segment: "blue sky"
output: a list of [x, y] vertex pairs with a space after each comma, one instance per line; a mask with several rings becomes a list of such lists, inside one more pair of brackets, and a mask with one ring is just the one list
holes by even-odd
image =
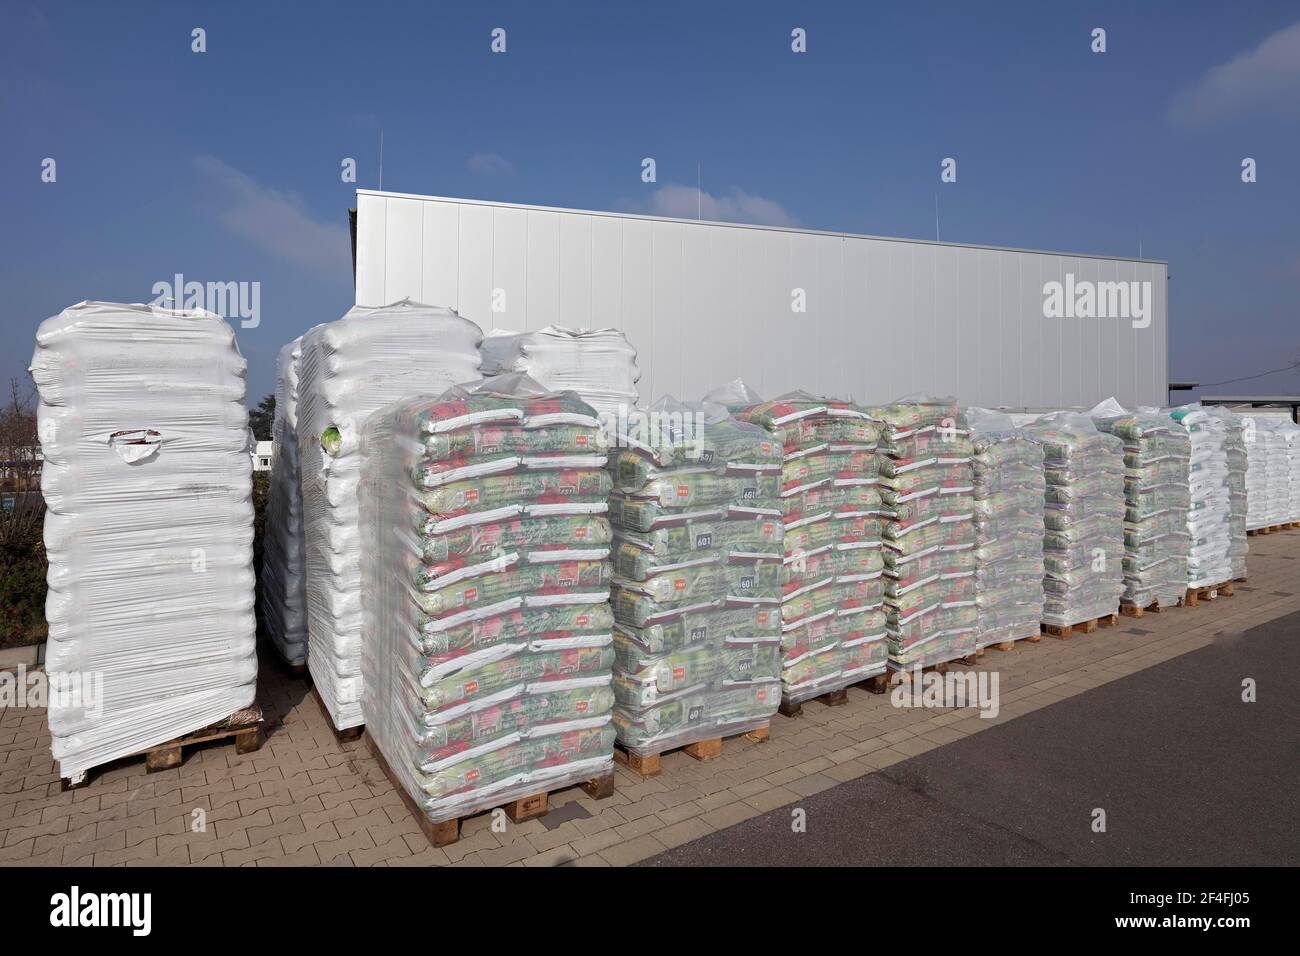
[[[273, 388], [276, 350], [312, 324], [340, 317], [352, 302], [347, 216], [356, 188], [340, 181], [340, 160], [355, 157], [360, 187], [378, 186], [378, 133], [383, 129], [385, 189], [558, 206], [693, 214], [696, 162], [702, 165], [707, 217], [933, 239], [936, 188], [944, 240], [1167, 259], [1170, 264], [1170, 378], [1217, 382], [1300, 360], [1300, 3], [627, 3], [251, 3], [32, 3], [0, 1], [0, 333], [0, 382], [24, 374], [38, 321], [83, 298], [147, 302], [154, 283], [172, 278], [261, 282], [261, 326], [240, 332], [252, 400]], [[1209, 389], [1218, 393], [1300, 392], [1299, 371]], [[938, 186], [938, 162], [958, 158], [958, 183]], [[490, 54], [490, 30], [507, 29], [507, 56]], [[790, 29], [807, 29], [808, 54], [790, 53]], [[658, 184], [639, 181], [643, 156], [657, 158]], [[1258, 182], [1241, 183], [1241, 158], [1257, 159]], [[1107, 53], [1089, 50], [1093, 27], [1107, 29]], [[190, 52], [192, 28], [207, 30], [207, 53]], [[57, 183], [39, 180], [44, 157], [57, 161]]]

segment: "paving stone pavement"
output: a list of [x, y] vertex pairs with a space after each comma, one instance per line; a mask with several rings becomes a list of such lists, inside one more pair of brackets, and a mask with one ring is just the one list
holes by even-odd
[[431, 847], [362, 740], [339, 745], [303, 680], [291, 678], [267, 656], [262, 662], [258, 694], [267, 719], [267, 741], [259, 752], [238, 756], [231, 741], [195, 747], [178, 768], [146, 775], [142, 757], [114, 763], [81, 790], [61, 792], [43, 709], [0, 708], [0, 865], [401, 866], [615, 866], [631, 864], [791, 802], [1209, 644], [1218, 634], [1237, 633], [1300, 609], [1300, 586], [1293, 561], [1300, 556], [1300, 530], [1250, 538], [1249, 580], [1231, 597], [1132, 620], [1063, 642], [1046, 636], [1037, 645], [1020, 642], [1009, 652], [989, 651], [972, 669], [999, 672], [1001, 709], [997, 718], [985, 719], [974, 709], [896, 709], [888, 696], [851, 688], [847, 705], [831, 708], [808, 702], [798, 718], [773, 717], [771, 739], [765, 743], [729, 738], [718, 759], [699, 763], [680, 751], [664, 755], [662, 775], [646, 779], [619, 765], [615, 795], [596, 802], [575, 787], [551, 795], [552, 814], [495, 832], [487, 812], [463, 821], [461, 841], [443, 848]]

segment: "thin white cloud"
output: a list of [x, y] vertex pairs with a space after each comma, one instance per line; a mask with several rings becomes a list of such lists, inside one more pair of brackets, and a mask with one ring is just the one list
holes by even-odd
[[345, 225], [317, 221], [311, 217], [300, 197], [264, 186], [242, 172], [211, 156], [198, 156], [194, 164], [223, 203], [217, 218], [226, 228], [269, 253], [331, 279], [346, 281], [351, 275], [350, 235]]
[[487, 152], [473, 154], [467, 160], [467, 166], [473, 172], [486, 175], [500, 175], [513, 173], [513, 166], [508, 160], [496, 153]]
[[694, 187], [670, 183], [658, 187], [648, 199], [640, 201], [628, 200], [621, 204], [626, 210], [664, 217], [746, 223], [762, 225], [787, 226], [799, 225], [797, 219], [774, 200], [747, 193], [734, 186], [726, 195], [715, 196], [707, 192], [698, 193]]
[[1185, 126], [1197, 126], [1242, 113], [1275, 110], [1300, 111], [1300, 21], [1269, 36], [1255, 48], [1211, 69], [1196, 82], [1176, 95], [1168, 111], [1169, 122]]

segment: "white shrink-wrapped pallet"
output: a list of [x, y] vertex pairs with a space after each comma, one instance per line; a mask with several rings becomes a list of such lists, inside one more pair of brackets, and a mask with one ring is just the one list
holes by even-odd
[[1143, 610], [1154, 604], [1168, 608], [1175, 607], [1185, 594], [1188, 581], [1190, 483], [1191, 444], [1186, 430], [1159, 409], [1144, 409], [1129, 413], [1113, 397], [1099, 404], [1090, 413], [1098, 429], [1121, 439], [1124, 443], [1125, 541], [1123, 603]]
[[765, 728], [781, 702], [781, 625], [782, 527], [778, 481], [782, 466], [782, 448], [763, 427], [735, 420], [723, 406], [710, 403], [685, 404], [666, 397], [653, 404], [632, 430], [618, 434], [610, 463], [615, 489], [610, 511], [614, 529], [615, 725], [621, 747], [639, 758], [679, 747]]
[[263, 626], [277, 652], [289, 665], [300, 666], [306, 662], [308, 635], [306, 617], [305, 577], [305, 553], [297, 428], [298, 370], [301, 353], [301, 336], [281, 349], [278, 359], [275, 418], [272, 433], [273, 448], [264, 529], [260, 611]]
[[1300, 426], [1293, 422], [1287, 420], [1278, 427], [1286, 443], [1289, 477], [1289, 503], [1287, 511], [1287, 523], [1300, 522]]
[[359, 442], [365, 420], [375, 411], [406, 395], [439, 394], [454, 385], [478, 380], [480, 329], [453, 311], [405, 300], [382, 307], [354, 307], [340, 320], [315, 327], [302, 337], [299, 378], [298, 426], [306, 556], [306, 591], [309, 640], [308, 665], [315, 689], [339, 731], [361, 725], [361, 581], [357, 489], [360, 471]]
[[611, 485], [603, 434], [593, 410], [572, 392], [550, 393], [521, 376], [502, 376], [433, 397], [408, 396], [369, 418], [363, 435], [361, 490], [364, 693], [366, 732], [419, 809], [434, 823], [449, 821], [522, 797], [589, 781], [612, 787], [613, 727], [610, 525], [606, 515]]
[[90, 769], [233, 716], [254, 702], [257, 671], [252, 555], [253, 519], [244, 362], [228, 323], [208, 312], [86, 301], [41, 324], [30, 369], [39, 390], [38, 426], [44, 458], [41, 487], [47, 504], [44, 537], [49, 561], [46, 664], [52, 690], [48, 714], [53, 754], [63, 778], [77, 780]]
[[1268, 495], [1269, 491], [1268, 460], [1270, 445], [1260, 429], [1260, 419], [1252, 416], [1243, 416], [1243, 438], [1247, 456], [1246, 486], [1247, 496], [1247, 529], [1252, 531], [1270, 525], [1271, 507]]
[[1188, 588], [1196, 588], [1216, 585], [1232, 580], [1231, 535], [1232, 500], [1230, 490], [1227, 446], [1229, 437], [1228, 426], [1220, 410], [1195, 404], [1172, 409], [1170, 416], [1188, 432], [1191, 450], [1189, 473], [1190, 504], [1187, 524], [1189, 533]]
[[1024, 434], [1043, 446], [1046, 489], [1044, 552], [1044, 623], [1062, 628], [1118, 613], [1123, 581], [1125, 495], [1123, 443], [1119, 438], [1098, 431], [1090, 417], [1079, 412], [1061, 411], [1041, 416], [1024, 426]]
[[1006, 413], [980, 408], [967, 408], [966, 412], [973, 446], [977, 622], [976, 645], [980, 648], [1039, 635], [1044, 603], [1044, 564], [1043, 559], [1045, 484], [1042, 446], [1026, 438]]
[[613, 328], [593, 329], [576, 329], [559, 326], [549, 326], [538, 331], [523, 333], [495, 330], [488, 333], [482, 345], [484, 375], [523, 373], [547, 389], [575, 391], [596, 410], [611, 435], [616, 431], [619, 420], [625, 418], [638, 402], [637, 382], [640, 378], [636, 351], [623, 332]]

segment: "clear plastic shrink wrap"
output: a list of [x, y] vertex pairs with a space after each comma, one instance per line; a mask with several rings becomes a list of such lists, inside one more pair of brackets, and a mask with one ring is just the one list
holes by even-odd
[[1175, 607], [1186, 592], [1189, 555], [1188, 511], [1190, 507], [1189, 470], [1192, 449], [1187, 432], [1165, 413], [1155, 409], [1126, 410], [1112, 398], [1096, 406], [1090, 413], [1098, 429], [1124, 441], [1125, 541], [1123, 602], [1143, 609], [1156, 602], [1162, 607]]
[[358, 450], [361, 430], [369, 414], [407, 394], [439, 394], [455, 384], [471, 382], [478, 378], [480, 329], [452, 311], [404, 300], [384, 307], [354, 307], [340, 320], [315, 327], [302, 337], [299, 378], [298, 431], [302, 480], [309, 649], [308, 664], [315, 688], [338, 730], [361, 725], [361, 581], [357, 494], [360, 465]]
[[[1246, 486], [1248, 462], [1245, 440], [1245, 420], [1242, 416], [1220, 409], [1226, 427], [1225, 454], [1227, 462], [1230, 505], [1229, 532], [1229, 563], [1231, 578], [1245, 580], [1247, 573], [1248, 538], [1247, 533], [1248, 495]], [[1292, 469], [1291, 492], [1294, 503], [1300, 492], [1296, 479], [1296, 471]], [[1292, 514], [1297, 514], [1293, 505]]]
[[521, 372], [548, 389], [575, 391], [595, 409], [611, 434], [617, 430], [616, 423], [638, 404], [636, 384], [640, 377], [636, 351], [623, 333], [615, 328], [575, 329], [558, 326], [549, 326], [538, 331], [522, 333], [494, 330], [488, 333], [482, 344], [484, 376]]
[[257, 672], [252, 554], [253, 518], [244, 361], [228, 323], [208, 312], [85, 301], [40, 324], [30, 370], [39, 390], [38, 427], [44, 459], [42, 489], [47, 505], [44, 536], [48, 560], [46, 667], [52, 690], [48, 714], [53, 754], [63, 778], [74, 779], [94, 767], [221, 721], [253, 703]]
[[642, 757], [707, 739], [729, 736], [765, 727], [781, 701], [781, 583], [783, 559], [779, 485], [783, 449], [762, 427], [737, 421], [723, 406], [709, 403], [682, 403], [666, 397], [624, 424], [630, 426], [616, 436], [610, 467], [616, 492], [610, 509], [614, 529], [615, 721], [620, 746]]
[[1232, 579], [1232, 502], [1228, 459], [1229, 427], [1223, 413], [1217, 409], [1198, 405], [1189, 405], [1170, 410], [1170, 417], [1184, 428], [1190, 440], [1191, 454], [1189, 472], [1190, 503], [1187, 520], [1189, 543], [1187, 587], [1195, 588], [1219, 584]]
[[878, 487], [879, 464], [876, 449], [880, 431], [864, 410], [851, 402], [794, 392], [764, 403], [738, 380], [705, 397], [728, 405], [739, 419], [763, 427], [783, 452], [778, 494], [784, 527], [781, 589], [783, 702], [789, 706], [837, 690], [884, 672], [887, 649], [880, 519], [883, 511]]
[[412, 798], [434, 822], [463, 816], [531, 794], [603, 777], [612, 772], [613, 644], [610, 598], [612, 533], [606, 515], [611, 484], [604, 437], [593, 409], [572, 392], [550, 393], [522, 376], [501, 376], [433, 398], [408, 397], [372, 415], [365, 427], [361, 488], [364, 714], [368, 733]]
[[976, 651], [977, 606], [975, 506], [973, 464], [974, 449], [965, 416], [951, 398], [904, 398], [889, 405], [866, 409], [881, 424], [879, 485], [884, 508], [885, 603], [888, 623], [890, 671], [904, 671], [968, 656]]
[[1026, 438], [1007, 414], [983, 408], [967, 408], [966, 412], [973, 448], [977, 625], [976, 644], [979, 648], [1039, 635], [1044, 605], [1044, 529], [1045, 483], [1042, 446]]
[[1044, 623], [1065, 627], [1116, 613], [1125, 586], [1123, 574], [1125, 501], [1123, 440], [1098, 431], [1089, 415], [1065, 410], [1045, 415], [1023, 426], [1023, 434], [1043, 446], [1046, 489], [1044, 552]]
[[301, 337], [281, 349], [278, 359], [275, 415], [272, 432], [273, 449], [265, 518], [262, 567], [261, 618], [265, 629], [273, 645], [287, 663], [297, 666], [306, 662], [308, 637], [306, 617], [305, 577], [305, 553], [297, 428], [298, 368], [301, 352]]

